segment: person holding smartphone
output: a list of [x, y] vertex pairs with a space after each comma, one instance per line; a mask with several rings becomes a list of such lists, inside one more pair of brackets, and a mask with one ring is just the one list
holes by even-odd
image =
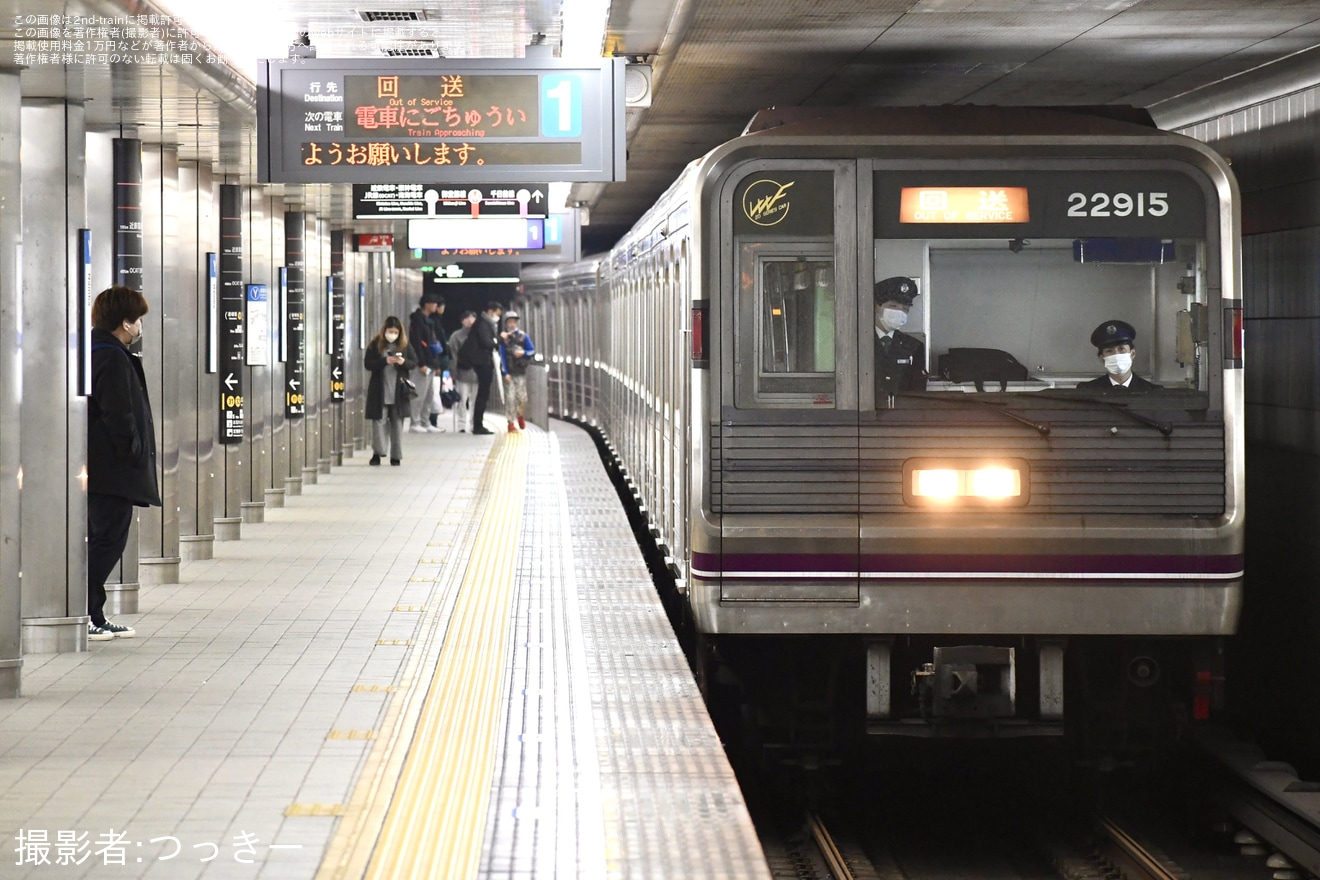
[[370, 373], [365, 404], [365, 417], [372, 422], [373, 455], [368, 464], [378, 466], [387, 453], [392, 466], [401, 465], [403, 421], [411, 412], [411, 401], [406, 398], [409, 390], [415, 391], [415, 386], [408, 387], [410, 373], [416, 367], [417, 359], [409, 345], [407, 335], [399, 318], [392, 315], [386, 318], [381, 328], [370, 342], [364, 354], [364, 367]]
[[135, 507], [160, 506], [154, 424], [142, 359], [129, 350], [142, 336], [142, 318], [150, 309], [142, 292], [123, 286], [114, 286], [101, 292], [93, 302], [91, 317], [91, 394], [88, 399], [87, 495], [88, 499], [88, 641], [101, 641], [135, 636], [134, 628], [109, 621], [104, 614], [106, 599], [105, 583], [126, 547]]

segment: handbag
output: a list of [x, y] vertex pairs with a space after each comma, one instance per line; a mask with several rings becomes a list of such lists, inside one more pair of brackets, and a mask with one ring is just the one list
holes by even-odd
[[396, 397], [399, 401], [405, 403], [410, 402], [418, 396], [418, 389], [413, 381], [404, 377], [400, 377], [397, 388]]

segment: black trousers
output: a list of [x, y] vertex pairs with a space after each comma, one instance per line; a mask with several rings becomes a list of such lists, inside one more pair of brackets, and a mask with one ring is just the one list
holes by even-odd
[[106, 602], [105, 582], [120, 559], [126, 546], [134, 506], [130, 500], [119, 496], [94, 493], [88, 494], [88, 612], [92, 623], [98, 625], [105, 623], [104, 607]]
[[494, 363], [483, 366], [474, 367], [478, 383], [476, 396], [473, 406], [473, 430], [483, 427], [483, 420], [494, 377]]

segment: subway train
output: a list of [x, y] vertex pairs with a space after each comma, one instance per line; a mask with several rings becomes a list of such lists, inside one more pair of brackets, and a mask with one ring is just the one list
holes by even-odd
[[[618, 460], [697, 633], [694, 668], [707, 693], [733, 686], [762, 706], [762, 725], [788, 744], [836, 736], [840, 718], [870, 733], [953, 737], [1073, 734], [1097, 750], [1145, 749], [1222, 710], [1225, 641], [1237, 629], [1244, 572], [1243, 348], [1238, 191], [1227, 162], [1200, 142], [1159, 130], [1136, 108], [788, 108], [758, 112], [742, 135], [694, 161], [611, 252], [572, 265], [524, 267], [519, 307], [550, 364], [550, 413], [596, 427]], [[1104, 328], [1121, 330], [1145, 391], [1098, 393]], [[899, 284], [907, 300], [902, 382], [880, 347], [882, 305]]]

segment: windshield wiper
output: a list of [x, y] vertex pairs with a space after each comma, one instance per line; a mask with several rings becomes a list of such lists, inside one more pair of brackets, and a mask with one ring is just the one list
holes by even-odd
[[908, 397], [954, 403], [969, 403], [989, 408], [1035, 430], [1042, 436], [1048, 436], [1051, 431], [1051, 425], [1046, 422], [1037, 422], [1006, 406], [997, 402], [964, 395], [954, 396], [943, 394], [933, 394], [929, 392], [899, 392], [897, 396]]
[[1089, 394], [1074, 396], [1051, 395], [1046, 392], [1032, 392], [1033, 398], [1069, 402], [1096, 403], [1118, 411], [1132, 419], [1157, 430], [1166, 438], [1173, 433], [1172, 423], [1160, 422], [1132, 411], [1127, 403], [1099, 396]]

